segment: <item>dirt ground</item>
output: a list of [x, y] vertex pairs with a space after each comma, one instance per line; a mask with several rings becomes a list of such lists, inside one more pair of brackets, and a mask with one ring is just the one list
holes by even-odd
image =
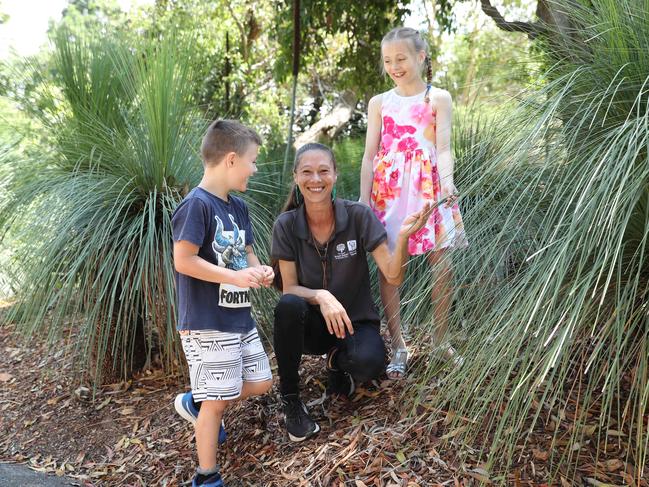
[[[374, 386], [360, 389], [352, 400], [338, 398], [321, 401], [326, 376], [319, 356], [303, 360], [303, 398], [322, 430], [314, 439], [298, 444], [289, 441], [285, 432], [277, 392], [236, 404], [226, 413], [227, 441], [219, 455], [224, 480], [228, 486], [392, 486], [477, 485], [481, 483], [521, 485], [547, 485], [549, 448], [542, 443], [549, 435], [538, 435], [539, 443], [521, 446], [520, 461], [505, 472], [489, 472], [471, 447], [455, 443], [456, 432], [447, 430], [447, 414], [423, 410], [417, 420], [402, 420], [399, 410], [404, 383], [385, 380]], [[24, 344], [10, 326], [0, 327], [0, 460], [25, 464], [34, 470], [68, 476], [84, 486], [174, 486], [190, 484], [196, 460], [193, 427], [174, 413], [173, 402], [176, 394], [189, 389], [183, 378], [164, 376], [160, 370], [147, 370], [130, 381], [107, 385], [87, 397], [71, 364], [70, 346], [63, 340], [52, 346], [37, 337]], [[611, 451], [611, 458], [588, 456], [572, 480], [557, 476], [556, 485], [647, 485], [646, 478], [633, 478], [633, 466], [619, 459], [622, 451]]]

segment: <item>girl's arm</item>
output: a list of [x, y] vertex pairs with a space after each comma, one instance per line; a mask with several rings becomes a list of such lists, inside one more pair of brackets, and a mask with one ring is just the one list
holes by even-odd
[[444, 90], [435, 90], [434, 101], [437, 108], [437, 118], [436, 139], [437, 147], [438, 169], [440, 178], [441, 194], [442, 199], [452, 198], [456, 190], [454, 183], [454, 165], [451, 150], [452, 100], [450, 93]]
[[334, 334], [339, 338], [343, 339], [345, 336], [345, 327], [352, 335], [354, 332], [352, 324], [342, 304], [328, 291], [324, 289], [312, 289], [299, 285], [297, 277], [297, 271], [295, 262], [289, 261], [279, 260], [279, 265], [283, 286], [283, 294], [292, 294], [301, 297], [311, 304], [318, 305], [323, 316], [330, 334]]
[[369, 100], [368, 107], [368, 117], [365, 149], [361, 166], [360, 201], [369, 205], [373, 176], [373, 161], [379, 149], [381, 128], [381, 95], [376, 95]]

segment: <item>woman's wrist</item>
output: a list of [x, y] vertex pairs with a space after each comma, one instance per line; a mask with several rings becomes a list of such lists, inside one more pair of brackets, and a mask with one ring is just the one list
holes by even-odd
[[314, 300], [318, 305], [322, 304], [323, 301], [325, 297], [329, 292], [327, 290], [321, 289], [315, 291]]

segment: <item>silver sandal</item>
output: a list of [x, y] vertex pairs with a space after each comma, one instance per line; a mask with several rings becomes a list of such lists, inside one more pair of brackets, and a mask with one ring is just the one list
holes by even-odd
[[448, 361], [452, 362], [454, 366], [458, 368], [462, 366], [464, 362], [464, 357], [459, 354], [454, 347], [447, 342], [440, 345], [434, 349], [433, 353], [436, 358], [444, 362]]
[[[407, 366], [408, 352], [406, 348], [397, 348], [393, 353], [392, 359], [386, 368], [386, 373], [389, 379], [393, 380], [397, 380], [403, 378], [406, 374]], [[395, 376], [391, 376], [391, 374], [396, 374]]]

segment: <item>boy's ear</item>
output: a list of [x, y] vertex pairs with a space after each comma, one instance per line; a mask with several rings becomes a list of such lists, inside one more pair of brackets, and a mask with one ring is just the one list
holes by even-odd
[[236, 152], [230, 152], [226, 154], [225, 158], [225, 162], [227, 167], [233, 167], [235, 162], [235, 157], [237, 156]]

